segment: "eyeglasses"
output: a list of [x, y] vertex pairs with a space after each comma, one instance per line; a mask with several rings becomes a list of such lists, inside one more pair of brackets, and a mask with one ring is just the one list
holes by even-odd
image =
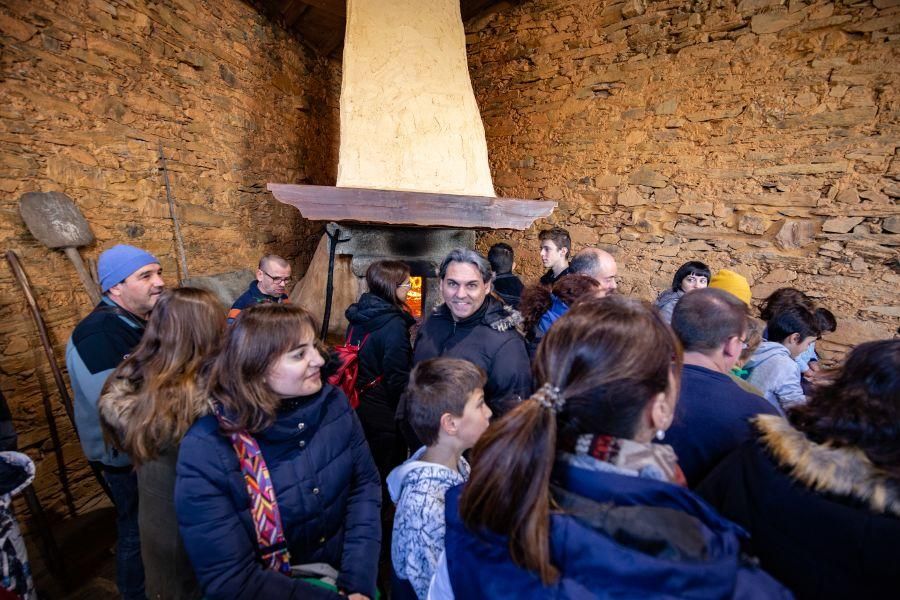
[[282, 277], [275, 277], [260, 268], [261, 273], [262, 272], [268, 277], [276, 284], [289, 284], [292, 280], [292, 276]]
[[411, 289], [412, 285], [411, 282], [404, 282], [406, 283], [398, 284], [397, 286], [398, 288], [402, 288]]

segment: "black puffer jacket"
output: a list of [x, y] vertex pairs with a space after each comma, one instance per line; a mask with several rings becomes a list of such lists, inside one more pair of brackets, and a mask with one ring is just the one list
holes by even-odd
[[480, 309], [471, 316], [458, 322], [454, 320], [448, 307], [444, 304], [439, 305], [422, 326], [417, 335], [413, 360], [413, 364], [435, 357], [443, 356], [468, 360], [486, 371], [488, 379], [485, 388], [485, 397], [496, 418], [511, 407], [510, 401], [517, 395], [525, 398], [531, 393], [531, 369], [524, 339], [515, 327], [521, 322], [521, 314], [492, 297], [488, 296]]
[[364, 293], [359, 300], [347, 309], [345, 315], [349, 322], [348, 339], [354, 344], [359, 344], [365, 336], [369, 336], [359, 353], [359, 367], [358, 384], [363, 387], [382, 375], [382, 382], [364, 391], [360, 402], [382, 405], [391, 409], [391, 416], [396, 408], [400, 396], [406, 388], [412, 363], [412, 348], [409, 330], [416, 320], [411, 314], [370, 293]]
[[[345, 314], [350, 324], [347, 336], [353, 344], [359, 344], [369, 335], [359, 352], [359, 370], [357, 383], [361, 390], [357, 412], [377, 466], [383, 479], [407, 457], [395, 417], [399, 400], [407, 385], [412, 364], [412, 349], [409, 330], [415, 320], [411, 314], [370, 293], [364, 293], [356, 304], [350, 305]], [[381, 380], [370, 387], [365, 387], [380, 376]]]

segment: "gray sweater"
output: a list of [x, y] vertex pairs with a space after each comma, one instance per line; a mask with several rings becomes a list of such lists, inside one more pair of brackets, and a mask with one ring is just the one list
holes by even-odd
[[765, 398], [782, 413], [790, 407], [805, 403], [806, 399], [801, 384], [801, 376], [800, 369], [787, 348], [779, 342], [764, 341], [746, 364], [745, 368], [751, 371], [747, 381], [763, 392]]

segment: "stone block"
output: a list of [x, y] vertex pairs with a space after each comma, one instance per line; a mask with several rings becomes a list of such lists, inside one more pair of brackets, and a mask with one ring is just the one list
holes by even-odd
[[789, 13], [784, 9], [753, 15], [750, 25], [752, 33], [759, 34], [767, 34], [776, 33], [782, 30], [797, 24], [803, 20], [804, 16], [802, 12]]
[[647, 199], [642, 196], [635, 188], [630, 187], [625, 190], [621, 191], [617, 194], [616, 203], [618, 205], [628, 207], [643, 205], [648, 203]]
[[678, 194], [674, 187], [670, 186], [668, 186], [654, 190], [654, 198], [657, 204], [666, 204], [673, 203], [678, 201]]
[[798, 275], [795, 271], [778, 268], [780, 269], [775, 269], [766, 274], [760, 281], [764, 283], [779, 283], [779, 284], [791, 282], [797, 279]]
[[900, 233], [900, 216], [892, 216], [884, 219], [882, 223], [882, 230], [887, 232], [896, 234]]
[[601, 240], [595, 228], [579, 224], [568, 228], [569, 233], [574, 246], [580, 248], [597, 244]]
[[845, 204], [857, 204], [861, 201], [859, 195], [855, 186], [851, 186], [843, 189], [836, 195], [835, 200]]
[[713, 202], [699, 202], [697, 203], [687, 203], [679, 207], [678, 214], [685, 214], [695, 216], [704, 216], [711, 215], [713, 211]]
[[641, 185], [656, 188], [664, 188], [668, 183], [666, 178], [648, 167], [644, 166], [633, 172], [629, 178], [629, 183], [636, 185]]
[[790, 250], [806, 247], [814, 241], [814, 235], [815, 229], [813, 221], [809, 220], [802, 220], [786, 219], [779, 229], [775, 237], [776, 245], [783, 249]]
[[841, 234], [850, 232], [853, 228], [864, 220], [864, 217], [835, 217], [825, 221], [822, 228], [823, 232], [832, 233], [841, 233]]
[[764, 217], [762, 215], [750, 213], [742, 213], [739, 218], [737, 227], [739, 231], [753, 235], [763, 235], [766, 231], [770, 222]]

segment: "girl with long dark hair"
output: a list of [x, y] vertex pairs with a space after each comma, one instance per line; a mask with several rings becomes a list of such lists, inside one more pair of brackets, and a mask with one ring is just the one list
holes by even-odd
[[379, 511], [381, 502], [380, 481], [358, 419], [342, 391], [322, 382], [320, 370], [324, 362], [315, 338], [316, 325], [310, 314], [295, 305], [263, 304], [243, 310], [230, 328], [223, 349], [210, 370], [209, 393], [214, 413], [200, 418], [183, 438], [179, 455], [175, 498], [180, 530], [205, 598], [338, 598], [338, 594], [290, 574], [311, 573], [313, 569], [351, 599], [374, 598], [380, 539]]
[[680, 344], [655, 310], [634, 300], [615, 296], [581, 303], [569, 311], [549, 330], [538, 349], [532, 372], [538, 391], [490, 427], [473, 449], [470, 482], [447, 493], [445, 557], [432, 584], [433, 597], [484, 598], [684, 597], [727, 598], [735, 596], [769, 598], [786, 596], [783, 589], [765, 574], [744, 563], [738, 550], [742, 532], [684, 487], [684, 480], [671, 447], [650, 442], [661, 438], [672, 421], [682, 357]]
[[209, 411], [204, 383], [207, 368], [219, 345], [225, 326], [225, 309], [211, 292], [195, 288], [179, 288], [163, 293], [155, 305], [140, 343], [108, 379], [98, 404], [102, 424], [113, 444], [130, 456], [137, 470], [139, 502], [138, 518], [146, 592], [149, 598], [174, 599], [200, 598], [201, 594], [179, 534], [174, 504], [175, 468], [181, 439], [195, 420]]

